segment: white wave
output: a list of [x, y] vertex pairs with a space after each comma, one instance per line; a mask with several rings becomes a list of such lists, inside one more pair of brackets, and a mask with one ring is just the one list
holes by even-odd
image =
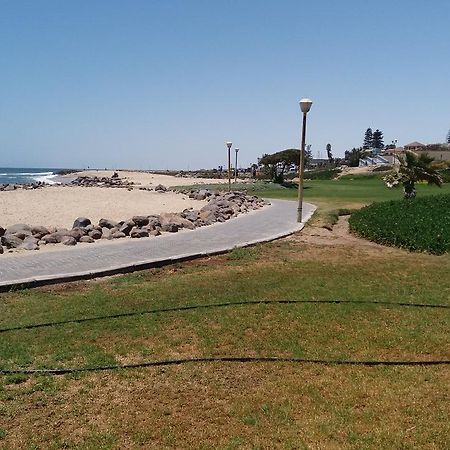
[[29, 173], [31, 172], [26, 172], [24, 173], [11, 173], [12, 175], [19, 176], [47, 176], [55, 174], [52, 172], [35, 172]]
[[53, 172], [51, 172], [46, 175], [36, 176], [32, 177], [32, 179], [38, 182], [43, 182], [49, 184], [56, 184], [56, 181], [52, 180], [58, 175], [54, 175]]

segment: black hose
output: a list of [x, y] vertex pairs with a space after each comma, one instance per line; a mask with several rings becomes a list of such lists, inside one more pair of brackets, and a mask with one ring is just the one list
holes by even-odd
[[326, 365], [367, 366], [365, 367], [382, 366], [427, 366], [446, 365], [450, 364], [450, 360], [414, 361], [397, 361], [369, 360], [365, 361], [361, 360], [332, 360], [278, 357], [253, 357], [239, 356], [233, 357], [215, 357], [193, 358], [161, 360], [131, 364], [68, 368], [32, 369], [0, 369], [0, 375], [24, 374], [25, 375], [59, 375], [86, 372], [93, 372], [124, 369], [129, 369], [166, 366], [187, 364], [192, 363], [196, 364], [203, 363], [227, 362], [234, 363], [262, 363], [266, 362], [316, 364]]
[[228, 302], [198, 305], [193, 305], [174, 307], [146, 310], [134, 312], [129, 312], [103, 316], [95, 316], [86, 318], [72, 319], [64, 321], [58, 321], [35, 324], [24, 325], [13, 327], [0, 329], [0, 333], [62, 325], [73, 323], [80, 323], [93, 321], [120, 318], [151, 314], [192, 310], [236, 306], [253, 306], [263, 304], [267, 305], [274, 304], [344, 304], [361, 305], [368, 304], [401, 307], [410, 307], [431, 308], [450, 309], [450, 305], [438, 304], [415, 303], [399, 302], [375, 301], [357, 301], [335, 300], [258, 300], [254, 301], [248, 301]]

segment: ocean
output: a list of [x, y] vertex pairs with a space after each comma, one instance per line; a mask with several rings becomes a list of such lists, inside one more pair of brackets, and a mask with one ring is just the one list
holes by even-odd
[[27, 184], [40, 181], [45, 182], [51, 184], [55, 183], [54, 179], [58, 175], [54, 175], [62, 169], [50, 168], [0, 168], [0, 184]]

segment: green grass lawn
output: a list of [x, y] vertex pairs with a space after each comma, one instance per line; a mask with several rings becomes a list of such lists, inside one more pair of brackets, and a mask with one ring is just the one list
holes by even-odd
[[[447, 366], [411, 367], [350, 367], [281, 363], [217, 363], [56, 376], [0, 376], [0, 448], [50, 449], [173, 448], [205, 449], [302, 448], [358, 449], [414, 448], [439, 449], [447, 447], [449, 430], [450, 371]], [[450, 359], [449, 343], [450, 310], [367, 304], [322, 304], [236, 306], [151, 314], [0, 333], [0, 367], [71, 367], [110, 364], [125, 364], [158, 359], [212, 356], [271, 356], [397, 360]], [[0, 328], [36, 323], [189, 305], [239, 301], [295, 299], [408, 302], [450, 305], [450, 255], [416, 254], [397, 249], [343, 243], [307, 244], [298, 236], [233, 252], [229, 254], [103, 280], [0, 294]], [[328, 208], [364, 204], [385, 195], [401, 197], [401, 191], [390, 191], [371, 180], [309, 182], [308, 199], [315, 199]], [[275, 188], [268, 185], [264, 195], [276, 196]], [[421, 185], [419, 195], [437, 192]]]

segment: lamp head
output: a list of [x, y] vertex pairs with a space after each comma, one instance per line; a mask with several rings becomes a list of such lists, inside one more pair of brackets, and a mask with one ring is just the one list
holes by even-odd
[[239, 152], [239, 148], [235, 148], [235, 151], [236, 153]]
[[229, 150], [232, 146], [232, 142], [226, 142], [226, 146], [228, 147]]
[[310, 99], [306, 98], [302, 98], [299, 103], [302, 113], [307, 113], [310, 111], [312, 103], [313, 103]]

